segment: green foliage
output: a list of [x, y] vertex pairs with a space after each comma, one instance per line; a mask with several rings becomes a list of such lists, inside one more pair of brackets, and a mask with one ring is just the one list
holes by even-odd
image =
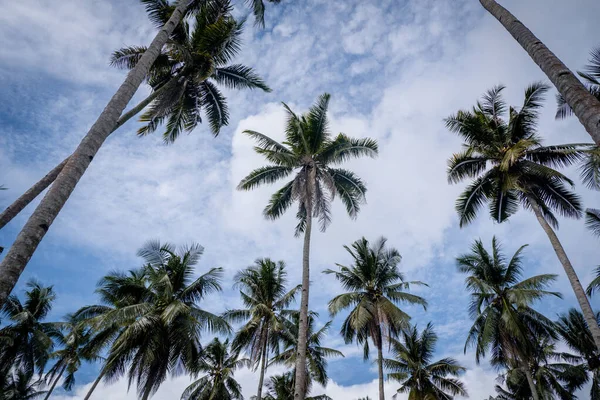
[[244, 132], [258, 143], [254, 150], [265, 157], [270, 164], [253, 171], [239, 183], [238, 190], [250, 190], [262, 185], [273, 183], [294, 174], [294, 178], [273, 194], [263, 213], [267, 219], [278, 219], [296, 200], [299, 204], [297, 215], [299, 222], [296, 231], [297, 236], [304, 231], [308, 213], [319, 219], [322, 231], [326, 229], [331, 220], [330, 204], [336, 195], [340, 197], [352, 219], [356, 217], [361, 205], [365, 200], [366, 187], [356, 175], [349, 171], [332, 167], [350, 159], [366, 156], [375, 157], [378, 152], [377, 142], [371, 139], [352, 139], [341, 133], [332, 139], [327, 118], [327, 113], [330, 96], [324, 93], [305, 115], [296, 115], [286, 104], [287, 120], [285, 131], [286, 141], [280, 143], [259, 132], [247, 131]]
[[586, 222], [588, 229], [590, 229], [594, 235], [599, 236], [600, 236], [600, 210], [598, 209], [587, 209], [586, 212]]
[[[267, 384], [266, 383], [267, 391], [264, 400], [294, 400], [294, 372], [288, 372], [281, 375], [272, 376]], [[323, 395], [319, 395], [315, 396], [307, 396], [305, 400], [332, 400], [329, 396]]]
[[324, 273], [333, 274], [347, 292], [336, 296], [330, 301], [328, 307], [331, 315], [335, 316], [343, 310], [350, 309], [350, 313], [342, 324], [341, 334], [346, 343], [357, 342], [364, 345], [364, 358], [368, 359], [369, 353], [368, 337], [372, 340], [377, 349], [382, 346], [382, 334], [389, 337], [395, 337], [407, 326], [410, 317], [396, 305], [400, 303], [417, 304], [426, 307], [427, 303], [422, 297], [407, 292], [411, 285], [424, 285], [420, 282], [406, 282], [403, 275], [397, 268], [402, 258], [396, 249], [386, 247], [386, 238], [380, 238], [371, 245], [363, 238], [344, 248], [353, 258], [353, 265], [349, 267], [338, 264], [339, 271], [327, 269]]
[[389, 337], [392, 359], [384, 359], [384, 366], [389, 371], [388, 378], [401, 383], [398, 393], [409, 393], [409, 399], [452, 399], [455, 395], [467, 396], [467, 392], [463, 383], [458, 378], [466, 369], [459, 365], [457, 361], [451, 358], [446, 358], [432, 362], [435, 347], [438, 338], [430, 322], [425, 329], [419, 334], [416, 327], [412, 327], [401, 332], [402, 341]]
[[[495, 87], [487, 93], [472, 111], [461, 111], [445, 120], [449, 130], [458, 134], [465, 141], [462, 153], [455, 153], [448, 163], [448, 179], [451, 184], [468, 179], [473, 181], [458, 198], [456, 205], [461, 227], [473, 221], [482, 207], [488, 205], [491, 218], [500, 224], [518, 211], [520, 205], [527, 209], [532, 209], [533, 205], [538, 205], [547, 221], [554, 226], [558, 225], [555, 213], [568, 217], [579, 218], [582, 212], [581, 200], [571, 189], [573, 182], [557, 170], [590, 157], [590, 146], [577, 144], [542, 146], [536, 127], [543, 98], [549, 87], [541, 83], [534, 83], [526, 89], [524, 102], [520, 109], [508, 108], [508, 121], [503, 119], [507, 109], [502, 97], [503, 86]], [[590, 184], [585, 171], [589, 167], [582, 166], [583, 178]]]
[[40, 386], [40, 381], [33, 381], [33, 374], [31, 371], [27, 372], [23, 370], [14, 370], [5, 375], [0, 376], [0, 400], [30, 400], [37, 399], [46, 394], [46, 391], [38, 390]]

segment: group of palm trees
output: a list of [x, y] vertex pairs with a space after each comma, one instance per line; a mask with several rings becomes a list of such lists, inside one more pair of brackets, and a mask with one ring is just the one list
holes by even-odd
[[[101, 380], [109, 382], [126, 375], [130, 385], [135, 384], [140, 398], [148, 399], [169, 376], [186, 373], [197, 379], [181, 395], [186, 399], [241, 399], [241, 389], [233, 374], [244, 365], [259, 371], [256, 399], [305, 399], [314, 382], [327, 384], [326, 357], [341, 356], [339, 351], [321, 346], [330, 322], [318, 329], [316, 315], [309, 309], [311, 231], [314, 217], [324, 232], [331, 221], [331, 203], [338, 195], [351, 218], [356, 218], [365, 199], [366, 185], [356, 174], [339, 166], [352, 158], [378, 156], [377, 141], [367, 138], [357, 139], [331, 133], [327, 117], [330, 96], [324, 93], [305, 114], [297, 114], [286, 105], [285, 141], [281, 143], [256, 131], [243, 132], [256, 141], [255, 149], [269, 164], [253, 171], [237, 185], [242, 191], [291, 177], [273, 196], [264, 210], [265, 218], [277, 219], [296, 202], [298, 222], [295, 235], [304, 235], [301, 285], [287, 289], [285, 264], [264, 258], [235, 276], [245, 308], [218, 315], [200, 307], [208, 294], [220, 290], [221, 269], [215, 267], [194, 280], [194, 268], [203, 250], [198, 244], [178, 250], [171, 245], [152, 241], [139, 251], [145, 265], [128, 273], [116, 272], [104, 277], [97, 286], [101, 304], [83, 307], [60, 322], [44, 322], [55, 296], [52, 288], [31, 281], [23, 303], [11, 293], [26, 264], [107, 137], [141, 111], [139, 135], [150, 134], [164, 125], [164, 142], [173, 143], [183, 131], [191, 132], [205, 117], [214, 136], [228, 123], [228, 107], [219, 87], [271, 90], [250, 67], [231, 63], [240, 50], [244, 21], [235, 20], [229, 0], [141, 0], [158, 32], [150, 46], [131, 46], [115, 51], [110, 63], [131, 72], [73, 154], [0, 214], [0, 229], [46, 188], [51, 187], [0, 264], [0, 303], [5, 320], [0, 335], [0, 382], [3, 399], [49, 397], [61, 379], [66, 390], [74, 385], [75, 373], [83, 362], [101, 362], [102, 368], [85, 399], [89, 398]], [[472, 110], [461, 111], [446, 119], [446, 126], [464, 140], [463, 150], [449, 160], [448, 179], [452, 183], [473, 179], [456, 203], [461, 227], [473, 221], [483, 205], [488, 204], [493, 221], [504, 222], [522, 207], [533, 212], [551, 242], [577, 298], [582, 313], [572, 310], [555, 322], [531, 308], [535, 300], [560, 294], [546, 290], [556, 276], [543, 274], [522, 280], [521, 249], [508, 262], [494, 239], [491, 255], [478, 240], [470, 253], [458, 259], [459, 270], [468, 275], [466, 282], [473, 299], [469, 310], [474, 321], [465, 348], [475, 346], [477, 363], [489, 354], [491, 363], [500, 371], [504, 384], [497, 386], [497, 399], [574, 399], [574, 392], [592, 378], [591, 398], [600, 399], [600, 326], [588, 299], [600, 286], [600, 273], [585, 291], [557, 235], [557, 215], [578, 218], [585, 212], [571, 180], [557, 169], [579, 164], [583, 182], [591, 189], [600, 189], [600, 52], [593, 57], [581, 83], [520, 21], [493, 0], [480, 0], [534, 59], [559, 91], [558, 118], [575, 114], [597, 144], [543, 145], [535, 125], [547, 86], [538, 82], [527, 88], [521, 108], [508, 108], [502, 99], [503, 86], [492, 88]], [[399, 304], [428, 305], [425, 299], [408, 291], [423, 282], [406, 282], [398, 267], [401, 256], [382, 239], [369, 243], [364, 237], [347, 247], [353, 264], [323, 271], [334, 276], [346, 292], [336, 296], [328, 303], [331, 316], [349, 310], [340, 332], [346, 343], [356, 342], [364, 346], [365, 360], [370, 356], [369, 340], [376, 348], [380, 400], [384, 400], [384, 369], [412, 399], [448, 399], [467, 393], [459, 377], [465, 369], [452, 359], [432, 360], [437, 337], [431, 324], [419, 331]], [[123, 114], [125, 107], [143, 81], [151, 87], [151, 95]], [[600, 234], [600, 210], [586, 209], [587, 223], [593, 233]], [[264, 25], [264, 1], [249, 0], [258, 27]], [[265, 371], [273, 364], [285, 365], [290, 371], [265, 381]], [[577, 354], [556, 352], [559, 337]], [[218, 334], [216, 338], [202, 346], [202, 333]], [[242, 324], [230, 342], [231, 322]], [[388, 342], [390, 358], [383, 357], [384, 343]], [[299, 309], [291, 307], [299, 294]]]

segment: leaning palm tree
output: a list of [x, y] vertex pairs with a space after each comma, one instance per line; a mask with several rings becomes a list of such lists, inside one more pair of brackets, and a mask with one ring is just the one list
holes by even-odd
[[[197, 10], [199, 6], [206, 2], [199, 0], [177, 0], [167, 22], [161, 28], [134, 68], [130, 71], [125, 79], [69, 159], [49, 190], [21, 230], [12, 246], [0, 264], [0, 307], [4, 304], [30, 259], [51, 225], [68, 199], [102, 145], [116, 125], [123, 111], [148, 74], [152, 65], [159, 55], [161, 50], [186, 14]], [[167, 0], [142, 0], [148, 9], [156, 9], [163, 10], [162, 5], [167, 4]]]
[[[522, 251], [526, 246], [520, 247], [510, 260], [506, 259], [495, 236], [492, 240], [492, 249], [491, 253], [486, 250], [481, 240], [475, 240], [470, 252], [456, 259], [459, 271], [468, 275], [465, 281], [467, 289], [471, 294], [469, 313], [474, 322], [468, 334], [465, 346], [465, 354], [469, 347], [475, 346], [475, 358], [478, 363], [491, 351], [491, 364], [498, 368], [510, 367], [524, 370], [529, 386], [534, 390], [534, 381], [530, 370], [527, 366], [532, 356], [532, 342], [542, 335], [551, 337], [555, 335], [553, 322], [531, 307], [533, 303], [547, 296], [562, 297], [559, 293], [547, 291], [547, 287], [556, 279], [556, 275], [544, 274], [522, 280]], [[539, 400], [535, 395], [533, 400]]]
[[[510, 107], [507, 120], [502, 119], [507, 109], [501, 95], [504, 88], [500, 86], [490, 90], [472, 111], [461, 111], [445, 120], [448, 129], [460, 135], [465, 141], [463, 152], [455, 154], [449, 161], [448, 176], [450, 184], [469, 179], [474, 180], [460, 196], [455, 205], [459, 215], [461, 227], [473, 221], [484, 204], [488, 203], [492, 219], [501, 224], [518, 211], [519, 205], [533, 212], [549, 239], [566, 273], [587, 321], [594, 321], [594, 314], [584, 290], [571, 263], [554, 230], [559, 225], [554, 213], [573, 218], [580, 218], [582, 211], [580, 199], [569, 187], [574, 183], [555, 169], [580, 161], [583, 154], [578, 145], [543, 146], [536, 130], [539, 109], [548, 87], [540, 83], [534, 83], [525, 90], [525, 102], [519, 111]], [[600, 328], [596, 327], [591, 329], [596, 343], [600, 349]]]
[[182, 400], [244, 400], [241, 391], [241, 386], [234, 378], [234, 374], [237, 369], [246, 366], [250, 366], [250, 360], [245, 358], [239, 358], [239, 351], [234, 350], [230, 352], [228, 339], [222, 342], [217, 338], [215, 338], [204, 348], [201, 356], [191, 370], [195, 374], [205, 374], [186, 388], [181, 397]]
[[[240, 51], [243, 22], [236, 21], [231, 15], [231, 6], [229, 0], [212, 0], [197, 13], [193, 24], [183, 21], [164, 47], [149, 71], [147, 82], [153, 91], [149, 96], [120, 117], [113, 131], [147, 107], [140, 120], [146, 123], [137, 133], [143, 135], [153, 132], [166, 120], [166, 129], [163, 136], [166, 143], [172, 143], [183, 131], [190, 132], [202, 121], [202, 113], [206, 116], [212, 133], [216, 136], [224, 125], [228, 124], [229, 113], [225, 96], [219, 91], [219, 86], [234, 89], [260, 89], [267, 92], [271, 90], [251, 68], [240, 64], [230, 64]], [[0, 214], [0, 230], [54, 181], [68, 160], [68, 157]], [[111, 58], [111, 65], [124, 69], [133, 69], [146, 50], [145, 46], [130, 46], [115, 51]], [[154, 7], [148, 8], [150, 20], [160, 27], [167, 22], [170, 15], [170, 8], [163, 0], [151, 1]]]
[[467, 397], [467, 392], [463, 383], [457, 378], [467, 369], [459, 365], [457, 361], [451, 358], [445, 358], [432, 363], [432, 359], [438, 338], [430, 322], [425, 329], [419, 334], [416, 326], [402, 331], [402, 341], [389, 337], [393, 359], [384, 359], [385, 368], [390, 371], [388, 378], [402, 384], [396, 393], [408, 393], [408, 399], [421, 400], [433, 399], [444, 400], [451, 400], [458, 395]]
[[254, 265], [246, 268], [238, 273], [235, 278], [236, 285], [240, 288], [240, 293], [245, 309], [227, 311], [224, 315], [226, 319], [234, 321], [244, 321], [245, 323], [238, 331], [232, 345], [234, 349], [244, 348], [249, 350], [251, 360], [260, 371], [258, 386], [257, 400], [261, 400], [265, 373], [269, 354], [278, 348], [277, 333], [283, 329], [284, 317], [291, 312], [287, 308], [294, 301], [296, 293], [300, 288], [300, 284], [288, 291], [286, 287], [287, 281], [287, 274], [284, 261], [275, 262], [267, 258], [256, 260]]
[[297, 361], [296, 394], [297, 398], [303, 398], [302, 388], [307, 384], [303, 366], [305, 362], [306, 350], [310, 269], [309, 265], [310, 243], [313, 217], [318, 218], [321, 224], [321, 230], [325, 230], [331, 219], [330, 204], [336, 194], [341, 198], [351, 218], [355, 219], [365, 198], [366, 188], [362, 181], [352, 172], [334, 166], [350, 159], [365, 156], [376, 157], [378, 150], [376, 141], [368, 138], [354, 139], [340, 133], [335, 137], [331, 137], [327, 115], [330, 95], [324, 93], [305, 115], [297, 115], [288, 106], [284, 104], [288, 117], [285, 129], [286, 141], [282, 144], [257, 131], [245, 131], [246, 134], [257, 141], [256, 152], [264, 156], [271, 163], [264, 167], [256, 169], [243, 179], [238, 186], [238, 190], [250, 190], [264, 184], [270, 184], [294, 174], [294, 178], [275, 193], [263, 213], [268, 219], [278, 219], [296, 200], [299, 204], [297, 215], [299, 222], [296, 228], [296, 235], [304, 234], [301, 302], [300, 307], [299, 354]]
[[69, 314], [61, 327], [61, 334], [57, 341], [63, 347], [49, 355], [57, 360], [46, 374], [46, 380], [51, 383], [44, 400], [48, 400], [55, 388], [59, 380], [66, 373], [62, 386], [66, 390], [71, 390], [75, 382], [75, 374], [79, 369], [83, 361], [92, 362], [100, 359], [95, 347], [90, 347], [91, 340], [94, 336], [94, 330], [89, 326], [83, 323], [73, 314]]
[[[270, 377], [270, 381], [267, 385], [267, 393], [264, 399], [267, 400], [294, 400], [294, 386], [295, 374], [291, 371], [283, 374]], [[305, 397], [305, 400], [332, 400], [328, 395], [318, 395], [316, 396], [311, 396]], [[308, 396], [309, 391], [305, 392]]]
[[495, 17], [522, 47], [542, 70], [564, 98], [596, 144], [600, 145], [600, 103], [586, 88], [558, 57], [549, 50], [529, 29], [507, 10], [494, 0], [480, 0], [481, 4], [491, 15]]
[[394, 248], [386, 248], [386, 239], [382, 237], [370, 246], [368, 240], [363, 238], [353, 243], [350, 247], [344, 246], [353, 259], [353, 265], [349, 267], [338, 264], [339, 270], [335, 271], [329, 269], [323, 272], [334, 275], [348, 292], [334, 297], [329, 303], [328, 307], [332, 317], [346, 309], [351, 309], [349, 315], [342, 324], [341, 333], [346, 343], [357, 342], [364, 345], [364, 360], [369, 358], [369, 347], [368, 340], [370, 337], [377, 350], [378, 354], [377, 359], [379, 379], [379, 399], [384, 400], [383, 347], [383, 337], [393, 337], [398, 335], [402, 329], [407, 327], [410, 316], [398, 307], [398, 303], [418, 304], [426, 308], [427, 302], [421, 297], [407, 292], [411, 285], [422, 285], [422, 282], [407, 282], [398, 268], [401, 258], [399, 252]]
[[0, 400], [29, 400], [38, 399], [46, 393], [46, 391], [40, 390], [40, 381], [33, 381], [33, 373], [22, 370], [14, 370], [0, 382]]
[[[600, 400], [600, 354], [595, 345], [589, 328], [582, 314], [577, 309], [570, 309], [568, 314], [561, 314], [557, 322], [557, 330], [564, 342], [569, 346], [570, 350], [576, 353], [576, 357], [571, 357], [570, 361], [571, 363], [584, 368], [591, 377], [590, 400]], [[600, 314], [596, 314], [598, 322], [600, 323]]]
[[[306, 365], [307, 386], [305, 390], [306, 393], [310, 392], [312, 386], [312, 382], [315, 381], [323, 386], [327, 385], [329, 378], [327, 372], [327, 358], [332, 357], [344, 357], [343, 353], [334, 349], [322, 346], [325, 336], [331, 325], [331, 321], [328, 322], [319, 329], [315, 331], [315, 319], [319, 315], [315, 313], [309, 313]], [[283, 345], [283, 351], [272, 358], [269, 364], [281, 364], [286, 366], [295, 368], [298, 350], [299, 315], [297, 312], [287, 321], [285, 328], [278, 334], [279, 338]]]
[[21, 302], [17, 296], [10, 296], [0, 311], [2, 315], [6, 318], [4, 327], [0, 331], [0, 375], [8, 375], [16, 371], [23, 371], [26, 375], [31, 376], [36, 372], [40, 375], [44, 370], [54, 346], [53, 339], [61, 336], [58, 323], [44, 321], [52, 308], [52, 304], [56, 297], [52, 286], [45, 286], [33, 280], [28, 282], [25, 294], [25, 301]]

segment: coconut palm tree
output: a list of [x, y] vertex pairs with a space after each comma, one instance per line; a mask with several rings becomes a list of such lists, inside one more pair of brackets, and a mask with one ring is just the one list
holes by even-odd
[[38, 381], [32, 381], [33, 373], [22, 370], [14, 370], [4, 377], [0, 383], [0, 400], [30, 400], [37, 399], [44, 395], [46, 391], [39, 390], [40, 385]]
[[48, 400], [55, 388], [60, 378], [66, 373], [62, 387], [66, 390], [71, 390], [75, 382], [75, 374], [79, 369], [83, 361], [92, 362], [100, 359], [95, 347], [90, 347], [90, 341], [93, 337], [95, 332], [89, 325], [84, 324], [73, 314], [69, 314], [61, 327], [61, 334], [57, 340], [62, 348], [49, 355], [57, 360], [53, 367], [46, 373], [46, 381], [51, 383], [44, 400]]
[[[52, 304], [56, 297], [52, 286], [45, 286], [38, 282], [32, 280], [27, 283], [28, 290], [25, 291], [25, 301], [21, 302], [17, 296], [10, 296], [0, 310], [1, 314], [6, 318], [5, 325], [0, 331], [0, 375], [9, 375], [14, 372], [19, 381], [26, 375], [31, 376], [36, 372], [40, 375], [44, 370], [54, 346], [53, 338], [60, 337], [60, 331], [57, 323], [44, 321], [52, 308]], [[23, 371], [25, 375], [19, 375], [19, 371]]]
[[[152, 65], [159, 55], [161, 50], [186, 14], [195, 11], [205, 1], [195, 0], [178, 0], [167, 22], [161, 28], [137, 64], [129, 73], [124, 81], [104, 109], [69, 159], [49, 190], [21, 230], [12, 246], [0, 264], [0, 307], [4, 304], [28, 262], [51, 225], [68, 199], [103, 143], [113, 130], [125, 108], [148, 74]], [[157, 9], [162, 10], [166, 0], [142, 0], [147, 9]]]
[[398, 307], [399, 303], [415, 304], [422, 305], [425, 310], [427, 303], [422, 297], [407, 292], [411, 285], [424, 285], [420, 282], [407, 282], [398, 268], [401, 258], [399, 252], [394, 248], [386, 248], [387, 240], [382, 237], [371, 245], [364, 237], [354, 242], [350, 247], [343, 246], [353, 259], [353, 265], [349, 267], [338, 264], [339, 271], [327, 269], [324, 273], [334, 275], [340, 282], [346, 293], [335, 296], [329, 303], [328, 307], [331, 315], [335, 316], [343, 310], [352, 309], [342, 325], [341, 333], [346, 343], [357, 342], [364, 345], [364, 360], [369, 358], [369, 337], [377, 349], [378, 354], [377, 359], [379, 378], [379, 399], [384, 400], [383, 375], [383, 337], [395, 337], [406, 327], [410, 319], [409, 315]]
[[243, 400], [241, 390], [241, 386], [234, 378], [234, 374], [237, 369], [246, 366], [250, 367], [251, 361], [245, 358], [239, 358], [239, 351], [234, 350], [230, 352], [228, 339], [222, 342], [217, 338], [215, 338], [204, 348], [201, 356], [193, 367], [192, 372], [197, 375], [201, 373], [205, 374], [187, 387], [180, 398], [184, 400], [232, 400], [236, 399]]
[[[324, 347], [321, 345], [324, 338], [331, 325], [331, 321], [328, 322], [319, 329], [315, 331], [315, 319], [319, 315], [313, 312], [309, 314], [307, 340], [306, 366], [307, 386], [305, 390], [306, 393], [310, 392], [313, 380], [325, 387], [328, 383], [327, 364], [327, 358], [332, 357], [344, 357], [343, 353], [335, 349]], [[299, 313], [296, 312], [290, 319], [286, 321], [285, 328], [281, 330], [278, 336], [283, 345], [283, 351], [273, 357], [269, 364], [280, 364], [295, 368], [298, 349]]]
[[110, 310], [95, 318], [94, 322], [100, 331], [117, 326], [121, 328], [111, 345], [101, 375], [107, 380], [114, 380], [127, 371], [129, 384], [136, 382], [139, 395], [144, 400], [148, 399], [158, 388], [168, 375], [176, 375], [186, 370], [191, 370], [201, 355], [200, 337], [203, 331], [227, 334], [230, 330], [229, 325], [220, 317], [201, 308], [199, 304], [209, 294], [222, 289], [219, 283], [222, 272], [222, 268], [213, 268], [193, 281], [194, 268], [203, 252], [203, 248], [197, 244], [177, 249], [172, 245], [167, 243], [162, 245], [157, 241], [150, 241], [138, 251], [138, 255], [144, 259], [143, 275], [146, 286], [134, 288], [142, 293], [132, 293], [131, 298], [140, 297], [141, 302]]
[[[570, 309], [567, 314], [561, 314], [557, 322], [557, 330], [564, 342], [569, 346], [570, 350], [576, 353], [576, 357], [572, 357], [569, 361], [574, 364], [587, 370], [588, 375], [591, 375], [590, 400], [600, 400], [600, 356], [595, 345], [589, 328], [582, 314], [577, 309]], [[600, 314], [595, 314], [599, 324], [600, 322]]]
[[[556, 279], [556, 275], [544, 274], [522, 280], [522, 251], [526, 246], [520, 247], [508, 262], [503, 253], [500, 245], [494, 236], [492, 240], [492, 249], [491, 253], [486, 250], [481, 240], [475, 240], [470, 253], [457, 257], [457, 264], [459, 271], [468, 275], [465, 280], [467, 289], [471, 294], [469, 313], [474, 322], [468, 334], [465, 346], [465, 354], [469, 347], [474, 346], [476, 350], [475, 357], [477, 364], [490, 352], [492, 365], [498, 368], [511, 367], [523, 370], [531, 389], [535, 385], [530, 370], [527, 366], [532, 356], [531, 352], [536, 339], [543, 335], [551, 337], [555, 336], [554, 323], [531, 307], [533, 303], [547, 296], [562, 297], [559, 293], [547, 291], [548, 286]], [[539, 400], [535, 395], [533, 400]]]
[[264, 167], [256, 169], [243, 179], [238, 186], [238, 190], [250, 190], [264, 184], [270, 184], [294, 174], [294, 178], [273, 194], [269, 203], [262, 213], [269, 219], [278, 219], [296, 200], [299, 204], [297, 215], [299, 222], [296, 228], [296, 236], [304, 232], [302, 286], [300, 310], [300, 323], [297, 365], [296, 390], [295, 397], [304, 398], [301, 388], [305, 387], [306, 381], [303, 368], [297, 367], [305, 364], [306, 348], [310, 269], [309, 262], [311, 233], [313, 217], [318, 218], [321, 224], [321, 230], [325, 230], [331, 219], [330, 204], [336, 194], [341, 198], [351, 218], [356, 218], [362, 204], [365, 200], [366, 186], [353, 172], [334, 166], [350, 159], [365, 156], [376, 157], [378, 150], [376, 141], [368, 138], [354, 139], [340, 133], [335, 137], [331, 137], [327, 116], [327, 111], [330, 98], [329, 94], [323, 94], [305, 115], [297, 115], [284, 103], [288, 118], [285, 129], [286, 141], [282, 144], [267, 136], [255, 131], [245, 131], [246, 134], [257, 141], [255, 151], [264, 156], [270, 164]]
[[[270, 381], [267, 385], [267, 393], [264, 399], [267, 400], [294, 400], [294, 386], [295, 376], [292, 370], [283, 374], [270, 377]], [[316, 396], [310, 396], [304, 398], [307, 400], [332, 400], [328, 395], [318, 395]], [[307, 393], [308, 396], [309, 391]]]
[[[583, 153], [578, 145], [543, 146], [536, 130], [539, 109], [548, 87], [540, 83], [534, 83], [526, 89], [524, 103], [520, 110], [510, 108], [508, 121], [502, 119], [507, 108], [501, 96], [504, 86], [496, 87], [489, 91], [472, 111], [461, 111], [445, 120], [448, 129], [460, 135], [465, 141], [463, 152], [455, 154], [449, 161], [448, 177], [450, 184], [469, 179], [474, 180], [460, 196], [455, 205], [459, 215], [461, 227], [473, 221], [484, 204], [488, 203], [492, 220], [502, 223], [519, 210], [519, 203], [525, 209], [533, 211], [538, 221], [547, 235], [567, 275], [584, 315], [589, 322], [595, 320], [589, 301], [573, 267], [553, 228], [558, 228], [555, 212], [567, 217], [580, 218], [582, 209], [580, 199], [569, 187], [574, 183], [555, 169], [580, 161]], [[600, 349], [600, 328], [596, 327], [591, 329], [596, 343]]]
[[457, 361], [451, 358], [445, 358], [432, 363], [432, 359], [438, 338], [434, 331], [430, 322], [420, 334], [415, 326], [401, 332], [402, 342], [394, 338], [389, 338], [393, 358], [384, 360], [384, 366], [389, 371], [388, 378], [401, 384], [396, 393], [408, 393], [408, 399], [425, 400], [429, 399], [450, 400], [458, 395], [467, 397], [467, 392], [463, 383], [457, 378], [467, 369], [459, 365]]
[[236, 285], [240, 288], [240, 293], [245, 309], [227, 311], [224, 315], [226, 319], [234, 321], [244, 321], [245, 323], [238, 331], [232, 345], [233, 349], [249, 349], [250, 358], [256, 367], [260, 369], [258, 392], [256, 398], [261, 400], [263, 383], [269, 354], [278, 348], [277, 333], [283, 329], [284, 315], [291, 313], [287, 308], [294, 301], [296, 293], [300, 288], [300, 284], [288, 291], [286, 287], [287, 283], [287, 274], [284, 261], [275, 262], [267, 258], [256, 260], [254, 265], [248, 267], [237, 274], [235, 278]]
[[[138, 132], [142, 135], [155, 131], [160, 126], [162, 121], [166, 121], [166, 130], [163, 135], [165, 142], [172, 143], [182, 131], [190, 132], [202, 121], [201, 113], [207, 117], [211, 131], [216, 136], [227, 122], [229, 113], [225, 96], [219, 91], [219, 86], [234, 89], [259, 89], [269, 92], [270, 88], [264, 82], [251, 68], [240, 64], [230, 64], [240, 51], [243, 22], [237, 22], [231, 15], [231, 6], [229, 0], [211, 0], [197, 13], [193, 24], [183, 21], [168, 41], [149, 71], [147, 82], [152, 90], [151, 94], [119, 119], [113, 130], [117, 129], [134, 116], [150, 105], [148, 111], [142, 115], [141, 121], [147, 122]], [[68, 160], [67, 158], [10, 205], [0, 216], [0, 230], [54, 181]], [[110, 63], [117, 68], [133, 69], [147, 48], [143, 46], [130, 46], [114, 51]], [[148, 9], [150, 20], [159, 27], [168, 21], [171, 8], [164, 0], [153, 0]]]
[[494, 0], [480, 0], [481, 4], [491, 15], [495, 17], [522, 47], [542, 70], [564, 98], [596, 144], [600, 145], [600, 102], [588, 92], [586, 88], [558, 57], [549, 50], [529, 29], [507, 10]]

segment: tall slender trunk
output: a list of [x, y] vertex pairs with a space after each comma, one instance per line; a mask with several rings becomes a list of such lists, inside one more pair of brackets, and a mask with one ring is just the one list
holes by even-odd
[[378, 353], [378, 362], [377, 360], [378, 367], [379, 389], [379, 400], [385, 400], [384, 385], [383, 361], [383, 357], [382, 346], [383, 348], [381, 328], [378, 322], [377, 329], [377, 341], [376, 345]]
[[268, 342], [268, 338], [269, 330], [267, 325], [263, 338], [263, 347], [261, 353], [261, 366], [256, 400], [262, 400], [262, 390], [264, 381], [264, 377], [267, 366], [266, 365], [267, 354]]
[[308, 206], [306, 226], [304, 234], [303, 257], [302, 290], [301, 297], [297, 356], [296, 354], [294, 400], [304, 400], [306, 388], [306, 362], [307, 340], [308, 318], [309, 285], [310, 281], [310, 268], [309, 264], [310, 242], [312, 223], [312, 208]]
[[532, 376], [531, 371], [526, 363], [523, 363], [522, 369], [523, 368], [532, 394], [533, 400], [539, 400], [539, 396]]
[[502, 24], [505, 28], [523, 48], [547, 76], [565, 100], [586, 130], [592, 137], [596, 144], [600, 145], [600, 103], [585, 87], [557, 56], [550, 51], [531, 31], [506, 9], [493, 0], [480, 0], [481, 5]]
[[53, 184], [21, 231], [0, 265], [0, 307], [4, 304], [37, 247], [73, 191], [101, 146], [113, 129], [123, 111], [145, 78], [151, 66], [154, 62], [176, 26], [180, 23], [191, 0], [180, 0], [168, 21], [158, 33], [135, 67], [130, 71], [125, 80], [111, 99], [97, 120], [83, 139]]
[[48, 400], [50, 396], [55, 388], [58, 382], [65, 370], [67, 366], [67, 364], [65, 364], [61, 369], [57, 376], [54, 380], [45, 397], [44, 396], [44, 400]]
[[538, 221], [546, 233], [558, 258], [562, 265], [569, 280], [586, 321], [592, 334], [597, 349], [600, 349], [600, 329], [589, 301], [586, 295], [583, 287], [569, 259], [556, 234], [552, 228], [545, 219], [539, 206], [535, 201], [530, 199], [531, 204]]
[[[15, 217], [55, 180], [62, 170], [70, 158], [67, 157], [44, 177], [36, 183], [21, 196], [5, 209], [0, 215], [0, 230]], [[152, 93], [130, 110], [121, 116], [117, 122], [111, 133], [116, 130], [141, 111], [169, 86], [176, 82], [177, 78], [175, 77], [166, 84]]]
[[96, 379], [88, 391], [88, 392], [84, 398], [84, 400], [89, 400], [89, 399], [99, 383], [105, 374], [105, 372], [103, 368]]

